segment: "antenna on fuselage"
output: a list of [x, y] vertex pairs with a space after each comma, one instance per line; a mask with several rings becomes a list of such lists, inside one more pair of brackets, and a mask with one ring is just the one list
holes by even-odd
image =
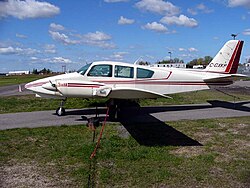
[[142, 56], [140, 56], [134, 63], [135, 66], [139, 61], [140, 60], [142, 60]]

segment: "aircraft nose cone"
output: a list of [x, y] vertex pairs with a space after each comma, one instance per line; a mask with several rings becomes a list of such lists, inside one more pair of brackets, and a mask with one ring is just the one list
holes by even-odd
[[42, 85], [43, 84], [45, 83], [39, 81], [39, 80], [37, 81], [30, 82], [26, 84], [25, 85], [25, 89], [27, 89], [33, 91], [34, 91], [35, 88]]
[[32, 86], [32, 82], [25, 84], [25, 89], [31, 90]]

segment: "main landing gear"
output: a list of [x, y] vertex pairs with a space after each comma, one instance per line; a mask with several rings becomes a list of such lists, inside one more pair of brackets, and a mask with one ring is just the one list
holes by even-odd
[[64, 116], [66, 112], [64, 106], [63, 108], [65, 101], [66, 103], [66, 99], [63, 99], [60, 103], [60, 107], [57, 108], [56, 113], [58, 116]]
[[140, 105], [137, 102], [137, 101], [128, 100], [124, 99], [110, 99], [107, 103], [108, 108], [109, 106], [109, 111], [108, 116], [109, 114], [109, 119], [110, 121], [114, 121], [122, 119], [124, 111], [124, 108], [129, 107], [137, 107]]

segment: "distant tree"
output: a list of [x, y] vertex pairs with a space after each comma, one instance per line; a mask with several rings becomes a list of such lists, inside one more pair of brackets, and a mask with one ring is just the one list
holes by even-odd
[[164, 60], [157, 62], [157, 64], [170, 64], [171, 63], [170, 60]]
[[156, 63], [157, 64], [164, 64], [177, 63], [184, 63], [184, 61], [178, 58], [173, 58], [175, 59], [167, 60], [163, 60]]
[[52, 71], [49, 69], [43, 68], [45, 69], [43, 69], [40, 71], [39, 72], [43, 74], [50, 74]]
[[37, 69], [33, 69], [32, 74], [49, 74], [53, 72], [49, 69], [43, 68], [42, 70], [38, 71]]
[[33, 69], [32, 74], [39, 74], [39, 73], [37, 69]]
[[203, 58], [194, 59], [187, 63], [187, 67], [190, 68], [191, 68], [195, 65], [202, 65], [206, 66], [211, 62], [213, 58], [210, 56], [206, 56]]
[[194, 65], [198, 65], [198, 60], [197, 59], [193, 59], [193, 60], [187, 63], [187, 67], [188, 66], [192, 68]]
[[145, 61], [141, 61], [137, 64], [142, 65], [150, 65], [150, 63], [146, 61], [144, 62]]
[[178, 58], [175, 58], [170, 62], [175, 63], [184, 63], [184, 61]]
[[214, 59], [210, 56], [206, 56], [205, 55], [204, 60], [205, 65], [207, 65]]

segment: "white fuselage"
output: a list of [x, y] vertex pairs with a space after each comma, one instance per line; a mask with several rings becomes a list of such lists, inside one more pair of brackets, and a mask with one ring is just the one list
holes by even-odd
[[102, 61], [98, 62], [95, 62], [90, 65], [87, 65], [82, 71], [45, 78], [26, 84], [26, 88], [33, 91], [38, 95], [44, 97], [54, 97], [58, 98], [77, 97], [87, 98], [98, 97], [119, 98], [124, 99], [149, 98], [156, 98], [162, 95], [208, 89], [214, 85], [227, 85], [232, 83], [232, 80], [224, 79], [210, 82], [204, 81], [207, 78], [214, 78], [223, 77], [223, 73], [217, 73], [207, 72], [203, 70], [198, 70], [178, 69], [154, 67], [135, 65], [126, 63], [106, 61]]

